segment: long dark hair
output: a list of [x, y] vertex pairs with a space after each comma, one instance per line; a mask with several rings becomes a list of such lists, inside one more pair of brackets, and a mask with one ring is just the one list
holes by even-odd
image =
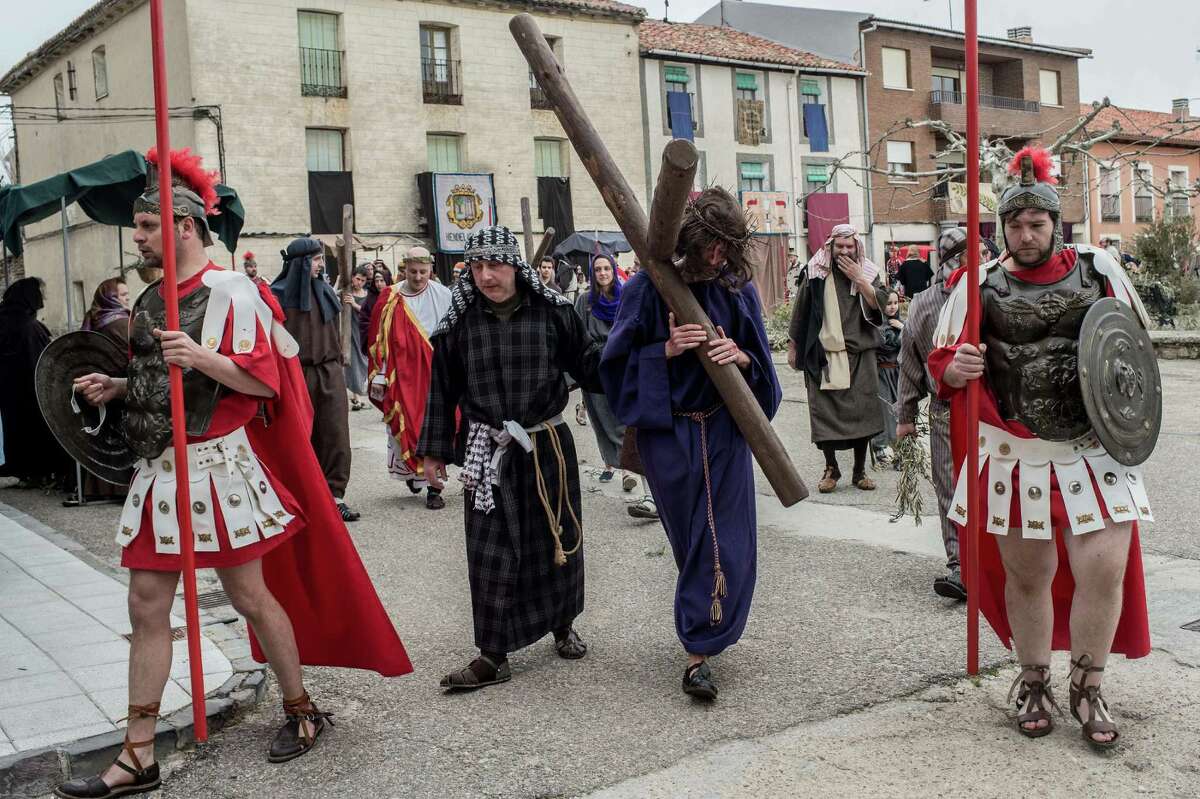
[[[753, 267], [747, 257], [751, 239], [751, 231], [742, 208], [734, 197], [723, 188], [714, 186], [705, 190], [688, 205], [676, 248], [677, 268], [685, 282], [699, 282], [720, 277], [723, 284], [732, 289], [739, 289], [753, 278]], [[708, 264], [706, 254], [717, 241], [725, 245], [725, 265], [716, 267]]]

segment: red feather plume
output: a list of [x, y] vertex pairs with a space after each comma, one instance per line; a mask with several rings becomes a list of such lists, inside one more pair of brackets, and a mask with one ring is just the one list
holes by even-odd
[[[217, 208], [218, 200], [216, 190], [219, 174], [217, 170], [205, 171], [200, 155], [191, 154], [190, 147], [179, 150], [172, 150], [170, 154], [171, 168], [173, 180], [181, 181], [199, 196], [204, 203], [206, 216], [218, 214]], [[147, 161], [155, 165], [159, 164], [157, 148], [153, 146], [146, 154]]]
[[246, 251], [243, 256], [243, 261], [250, 261], [255, 260], [255, 255], [250, 251]]
[[1010, 175], [1021, 176], [1021, 161], [1026, 156], [1031, 157], [1033, 165], [1035, 181], [1057, 185], [1057, 179], [1052, 175], [1053, 165], [1053, 159], [1051, 153], [1042, 147], [1026, 146], [1017, 153], [1009, 163], [1007, 170]]

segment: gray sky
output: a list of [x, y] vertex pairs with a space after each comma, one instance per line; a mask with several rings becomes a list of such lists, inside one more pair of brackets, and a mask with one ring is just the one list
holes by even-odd
[[[1094, 58], [1080, 61], [1081, 97], [1085, 102], [1108, 95], [1115, 104], [1169, 112], [1172, 98], [1191, 97], [1194, 116], [1200, 114], [1200, 15], [1193, 0], [1013, 0], [979, 0], [981, 34], [1003, 37], [1007, 28], [1031, 24], [1035, 41], [1066, 46], [1091, 47]], [[94, 0], [38, 0], [36, 13], [7, 14], [0, 29], [0, 72], [3, 72], [93, 4]], [[864, 11], [891, 18], [947, 27], [953, 12], [954, 28], [962, 30], [963, 0], [791, 0], [769, 0], [781, 5]], [[715, 4], [715, 0], [670, 0], [670, 19], [689, 22]], [[6, 151], [10, 143], [7, 113], [0, 112], [0, 152]], [[664, 0], [641, 2], [651, 17], [663, 18]]]

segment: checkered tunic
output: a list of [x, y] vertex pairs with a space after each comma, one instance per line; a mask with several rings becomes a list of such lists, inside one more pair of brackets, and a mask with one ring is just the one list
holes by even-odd
[[[482, 299], [467, 306], [457, 324], [435, 335], [431, 387], [417, 454], [449, 461], [455, 457], [455, 407], [461, 408], [463, 435], [472, 420], [498, 429], [508, 419], [528, 428], [562, 413], [569, 401], [565, 372], [589, 390], [602, 391], [596, 375], [602, 347], [587, 334], [570, 304], [553, 305], [522, 287], [525, 297], [506, 323]], [[488, 514], [475, 510], [472, 496], [465, 504], [466, 540], [476, 646], [487, 651], [511, 652], [531, 644], [553, 630], [571, 623], [582, 611], [584, 600], [583, 548], [568, 557], [566, 566], [554, 565], [554, 541], [536, 489], [533, 455], [514, 444], [509, 447], [499, 468], [499, 484], [493, 487], [496, 507]], [[576, 449], [567, 424], [557, 426], [567, 469], [567, 498], [582, 521]], [[531, 433], [552, 504], [559, 494], [558, 465], [546, 432]], [[575, 546], [579, 534], [564, 506], [562, 544], [567, 551]]]

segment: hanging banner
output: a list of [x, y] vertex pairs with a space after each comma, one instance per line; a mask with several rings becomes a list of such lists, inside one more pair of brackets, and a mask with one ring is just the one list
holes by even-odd
[[497, 217], [492, 174], [436, 173], [432, 176], [434, 193], [432, 213], [436, 221], [437, 250], [446, 253], [460, 253], [464, 250], [467, 237], [478, 230], [496, 224]]
[[791, 211], [790, 196], [788, 192], [774, 192], [742, 191], [741, 196], [743, 208], [758, 234], [782, 234], [791, 232]]

